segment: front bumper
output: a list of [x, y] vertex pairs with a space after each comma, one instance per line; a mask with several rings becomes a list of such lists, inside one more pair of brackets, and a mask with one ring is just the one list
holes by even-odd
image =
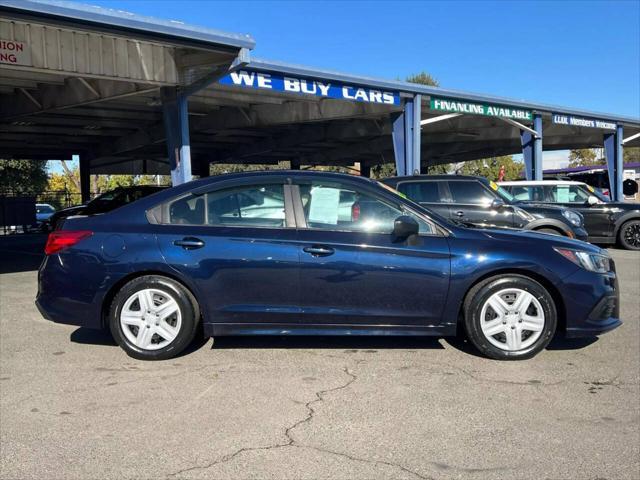
[[606, 274], [598, 274], [581, 269], [565, 280], [562, 289], [566, 305], [566, 334], [567, 338], [590, 337], [600, 335], [619, 327], [622, 323], [620, 316], [620, 297], [618, 283], [614, 265], [612, 260], [613, 270]]

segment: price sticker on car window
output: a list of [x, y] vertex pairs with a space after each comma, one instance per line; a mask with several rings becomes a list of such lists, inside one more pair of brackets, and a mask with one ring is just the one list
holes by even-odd
[[496, 191], [497, 191], [499, 187], [494, 181], [490, 181], [490, 185], [493, 190]]

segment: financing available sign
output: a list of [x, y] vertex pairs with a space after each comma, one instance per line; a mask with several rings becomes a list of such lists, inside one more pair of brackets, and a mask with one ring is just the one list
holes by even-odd
[[400, 96], [399, 92], [388, 91], [365, 87], [357, 86], [336, 82], [291, 76], [280, 73], [270, 73], [247, 70], [238, 70], [220, 79], [219, 83], [223, 85], [269, 90], [280, 92], [311, 95], [320, 97], [352, 101], [392, 105], [400, 105]]
[[515, 120], [519, 120], [528, 121], [532, 120], [532, 112], [528, 110], [506, 106], [479, 103], [465, 102], [455, 100], [432, 97], [430, 105], [432, 110], [457, 113], [478, 115], [507, 118]]
[[597, 128], [615, 130], [616, 128], [616, 124], [608, 121], [596, 119], [592, 119], [561, 114], [552, 114], [552, 122], [555, 124], [592, 128]]

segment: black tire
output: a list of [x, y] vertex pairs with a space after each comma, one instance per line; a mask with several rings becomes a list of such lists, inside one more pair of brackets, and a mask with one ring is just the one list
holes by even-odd
[[637, 251], [640, 250], [640, 219], [633, 219], [624, 223], [619, 229], [618, 236], [619, 245], [624, 249]]
[[560, 236], [566, 236], [561, 232], [555, 229], [551, 228], [542, 228], [534, 230], [537, 232]]
[[[174, 357], [183, 351], [193, 340], [197, 330], [200, 318], [200, 313], [198, 305], [194, 297], [183, 285], [167, 277], [156, 275], [149, 275], [136, 278], [124, 285], [115, 296], [110, 307], [109, 318], [109, 328], [116, 342], [131, 357], [142, 360], [164, 360]], [[175, 300], [180, 311], [181, 323], [178, 334], [173, 341], [164, 347], [156, 350], [149, 350], [140, 348], [130, 341], [122, 330], [120, 315], [126, 302], [132, 295], [146, 289], [154, 289], [165, 293]]]
[[[545, 348], [551, 340], [556, 330], [557, 324], [557, 310], [553, 299], [547, 290], [537, 282], [526, 276], [514, 274], [509, 274], [501, 276], [491, 277], [477, 284], [468, 292], [463, 305], [465, 330], [470, 341], [481, 353], [490, 358], [500, 360], [521, 360], [531, 358]], [[544, 315], [544, 326], [538, 339], [531, 345], [519, 350], [513, 351], [504, 350], [497, 347], [489, 341], [482, 331], [481, 324], [481, 313], [484, 305], [495, 292], [511, 288], [515, 288], [526, 291], [535, 297], [541, 305]]]

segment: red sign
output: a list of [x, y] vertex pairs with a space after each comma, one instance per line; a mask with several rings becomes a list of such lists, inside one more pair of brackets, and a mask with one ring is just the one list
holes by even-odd
[[31, 65], [31, 53], [29, 47], [23, 42], [0, 39], [0, 63], [14, 65]]

